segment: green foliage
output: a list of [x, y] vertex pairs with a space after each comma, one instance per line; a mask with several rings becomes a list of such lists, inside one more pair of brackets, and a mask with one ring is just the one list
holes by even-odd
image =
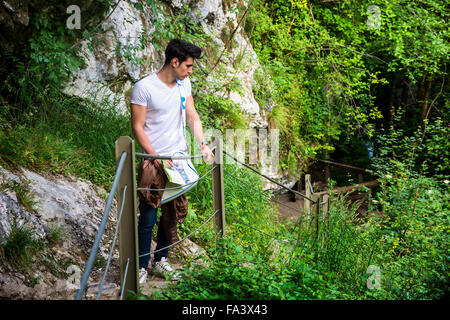
[[17, 68], [16, 72], [11, 73], [5, 83], [8, 89], [14, 96], [14, 107], [12, 110], [13, 120], [20, 120], [30, 113], [45, 117], [46, 109], [49, 104], [49, 97], [62, 88], [64, 83], [68, 80], [72, 72], [77, 70], [83, 65], [83, 60], [78, 55], [77, 50], [72, 44], [75, 38], [75, 34], [66, 28], [63, 22], [57, 21], [45, 13], [44, 11], [31, 18], [33, 25], [33, 33], [29, 41], [29, 46], [24, 48], [24, 54], [26, 59], [21, 60], [14, 58]]
[[73, 173], [68, 168], [82, 168], [87, 165], [81, 159], [83, 156], [88, 158], [88, 153], [80, 149], [75, 149], [71, 144], [64, 140], [41, 130], [20, 125], [13, 130], [5, 132], [0, 132], [0, 156], [2, 163], [11, 168], [23, 167], [53, 173], [63, 172], [68, 173]]
[[[267, 214], [273, 209], [266, 196], [263, 195], [248, 187], [248, 184], [257, 190], [262, 190], [262, 182], [260, 177], [253, 173], [249, 174], [247, 169], [239, 167], [234, 164], [225, 164], [225, 170], [234, 176], [243, 181], [243, 183], [236, 180], [230, 176], [226, 174], [225, 185], [225, 194], [226, 212], [245, 223], [250, 224], [272, 235], [282, 237], [283, 230], [275, 222], [275, 215]], [[185, 221], [179, 227], [183, 235], [187, 234], [196, 228], [213, 213], [212, 204], [210, 199], [212, 199], [212, 189], [211, 180], [208, 176], [204, 178], [195, 186], [195, 192], [189, 192], [187, 196], [189, 204], [189, 213]], [[248, 228], [238, 223], [228, 216], [226, 218], [227, 230], [231, 233], [235, 235], [235, 240], [242, 245], [253, 245], [255, 251], [260, 252], [265, 252], [270, 243], [267, 238], [256, 231], [249, 232]], [[214, 238], [214, 233], [206, 232], [200, 232], [193, 235], [192, 240], [204, 246], [209, 246]], [[210, 169], [210, 165], [195, 165], [201, 177]], [[256, 238], [258, 245], [253, 244]], [[212, 222], [208, 225], [212, 226]]]
[[25, 225], [18, 225], [16, 221], [13, 221], [11, 225], [11, 230], [9, 235], [6, 240], [6, 242], [2, 245], [6, 261], [16, 268], [19, 268], [23, 270], [27, 270], [31, 265], [33, 261], [35, 254], [43, 248], [41, 242], [35, 239], [34, 232], [33, 230]]
[[[323, 6], [310, 4], [306, 1], [255, 1], [247, 21], [246, 29], [265, 72], [256, 79], [255, 94], [260, 104], [266, 105], [269, 98], [273, 107], [270, 116], [275, 126], [281, 129], [281, 153], [282, 167], [291, 169], [295, 172], [305, 168], [311, 158], [320, 153], [333, 150], [332, 143], [339, 138], [342, 131], [352, 132], [356, 129], [372, 134], [374, 130], [369, 121], [373, 117], [368, 111], [375, 108], [370, 93], [370, 84], [379, 81], [377, 75], [369, 71], [364, 65], [363, 54], [353, 47], [361, 40], [362, 35], [355, 36], [355, 30], [361, 30], [360, 21], [351, 22], [346, 18], [347, 10], [337, 12], [337, 8], [327, 8]], [[341, 35], [345, 31], [353, 34]], [[270, 81], [272, 85], [265, 85]]]
[[382, 185], [382, 189], [377, 198], [381, 205], [384, 219], [378, 221], [382, 235], [383, 252], [379, 255], [384, 269], [383, 279], [384, 291], [377, 293], [382, 297], [392, 299], [438, 299], [448, 295], [448, 259], [449, 253], [447, 245], [449, 238], [449, 208], [448, 203], [449, 191], [448, 186], [439, 187], [435, 180], [421, 176], [411, 177], [406, 185], [403, 179], [394, 180], [387, 178]]
[[[164, 292], [155, 292], [152, 297], [162, 299], [224, 299], [228, 300], [249, 299], [310, 299], [316, 297], [317, 290], [323, 283], [320, 278], [311, 277], [315, 272], [300, 262], [294, 262], [296, 269], [283, 266], [287, 261], [287, 256], [277, 257], [273, 260], [269, 260], [269, 255], [256, 255], [250, 246], [245, 247], [236, 243], [232, 236], [228, 236], [217, 242], [216, 246], [209, 250], [210, 264], [207, 268], [197, 266], [185, 267], [183, 277], [176, 285], [172, 285]], [[304, 290], [305, 286], [315, 288], [311, 290]]]
[[[104, 101], [94, 107], [93, 102], [79, 100], [72, 98], [64, 99], [64, 95], [60, 94], [58, 99], [51, 100], [52, 104], [47, 108], [45, 120], [31, 113], [28, 120], [15, 126], [13, 130], [0, 130], [0, 162], [11, 169], [20, 166], [51, 173], [73, 174], [90, 180], [95, 183], [106, 186], [111, 183], [115, 169], [114, 152], [114, 143], [119, 135], [132, 135], [128, 117], [119, 113], [108, 101]], [[100, 137], [97, 132], [105, 132]]]
[[244, 128], [246, 123], [246, 119], [242, 113], [239, 106], [229, 99], [208, 94], [202, 94], [197, 97], [196, 102], [196, 108], [201, 119], [205, 119], [203, 126], [206, 128], [213, 128], [221, 130], [232, 128]]
[[47, 241], [49, 246], [54, 246], [67, 236], [67, 232], [65, 228], [66, 227], [55, 225], [50, 225], [49, 228], [49, 235], [48, 233], [46, 239]]
[[442, 119], [438, 117], [434, 120], [425, 120], [423, 126], [411, 133], [406, 133], [407, 129], [403, 129], [401, 120], [405, 111], [399, 111], [394, 116], [394, 124], [387, 133], [384, 132], [378, 136], [379, 143], [381, 147], [379, 151], [380, 157], [375, 160], [375, 167], [379, 175], [385, 176], [387, 174], [401, 174], [403, 178], [412, 176], [415, 177], [419, 174], [436, 177], [438, 179], [448, 178], [448, 170], [450, 151], [449, 138], [449, 128]]
[[[280, 142], [281, 168], [295, 173], [307, 166], [311, 158], [334, 150], [335, 141], [358, 132], [363, 137], [378, 137], [379, 158], [375, 162], [373, 174], [381, 179], [381, 188], [371, 199], [368, 217], [356, 216], [356, 206], [350, 207], [344, 198], [332, 196], [328, 221], [319, 220], [317, 234], [314, 223], [303, 216], [295, 225], [279, 220], [275, 208], [263, 194], [261, 178], [236, 165], [224, 165], [227, 170], [245, 183], [226, 175], [225, 185], [227, 236], [219, 240], [210, 223], [191, 238], [207, 250], [210, 261], [209, 267], [187, 266], [182, 280], [152, 298], [175, 299], [437, 299], [448, 297], [448, 189], [449, 145], [448, 106], [443, 110], [439, 104], [448, 96], [446, 92], [432, 101], [442, 117], [425, 120], [418, 131], [393, 128], [385, 135], [376, 135], [374, 125], [382, 116], [374, 95], [395, 72], [412, 80], [445, 77], [448, 60], [448, 11], [442, 1], [347, 1], [314, 2], [305, 0], [275, 1], [258, 0], [250, 3], [245, 28], [262, 66], [255, 74], [254, 95], [268, 117], [271, 126], [281, 129]], [[119, 135], [131, 135], [129, 116], [118, 113], [116, 104], [93, 96], [85, 100], [69, 97], [60, 91], [73, 72], [83, 65], [76, 46], [83, 39], [89, 39], [88, 47], [92, 49], [99, 43], [93, 31], [85, 31], [81, 36], [66, 29], [63, 24], [45, 11], [31, 18], [33, 31], [23, 59], [16, 58], [17, 70], [3, 83], [14, 98], [0, 101], [0, 163], [9, 168], [20, 166], [51, 173], [74, 174], [108, 187], [114, 173], [114, 142]], [[206, 56], [197, 62], [198, 70], [192, 77], [196, 105], [204, 124], [220, 130], [244, 127], [246, 120], [238, 105], [224, 96], [231, 93], [243, 94], [242, 87], [228, 69], [231, 65], [238, 73], [256, 61], [245, 58], [245, 49], [233, 59], [230, 54], [232, 29], [220, 34], [227, 47], [220, 49], [191, 17], [189, 8], [171, 9], [165, 3], [148, 0], [128, 2], [138, 10], [152, 10], [154, 32], [144, 29], [135, 45], [117, 42], [116, 55], [136, 65], [145, 64], [138, 53], [151, 42], [160, 51], [171, 38], [179, 37], [202, 46]], [[27, 227], [14, 225], [2, 251], [8, 262], [19, 267], [30, 266], [42, 246]], [[203, 179], [188, 196], [189, 214], [179, 229], [181, 237], [187, 235], [212, 214], [210, 179]], [[368, 5], [378, 5], [381, 13], [381, 28], [368, 28]], [[372, 264], [381, 268], [380, 289], [368, 289], [369, 274], [367, 270]], [[31, 211], [34, 206], [22, 185], [10, 185], [23, 205]], [[60, 230], [52, 230], [46, 244], [55, 244], [63, 235]], [[283, 242], [251, 229], [245, 223], [277, 238], [291, 240]], [[196, 165], [201, 176], [208, 171], [210, 165]], [[59, 272], [52, 260], [44, 257], [44, 264]], [[131, 298], [142, 298], [139, 293], [132, 293]], [[97, 259], [97, 267], [105, 262]]]
[[[347, 135], [358, 132], [370, 138], [374, 135], [377, 123], [382, 116], [373, 93], [382, 95], [388, 80], [395, 73], [414, 84], [417, 79], [438, 79], [445, 76], [448, 59], [448, 29], [445, 21], [449, 14], [443, 1], [338, 1], [328, 2], [261, 0], [252, 2], [245, 28], [256, 51], [264, 73], [256, 78], [255, 95], [261, 105], [273, 104], [269, 116], [273, 125], [281, 129], [281, 167], [297, 172], [309, 164], [308, 159], [333, 150], [333, 144], [343, 133]], [[379, 16], [368, 9], [375, 6], [378, 10]], [[418, 124], [416, 112], [414, 127]]]
[[40, 278], [33, 275], [37, 269], [47, 271], [59, 278], [66, 277], [65, 271], [69, 265], [74, 263], [69, 258], [56, 259], [52, 247], [56, 245], [65, 235], [65, 231], [59, 227], [50, 226], [50, 232], [42, 239], [37, 239], [36, 234], [31, 226], [24, 224], [19, 224], [14, 218], [11, 222], [11, 230], [4, 242], [0, 246], [0, 264], [7, 266], [21, 273], [25, 276], [25, 285], [32, 287], [40, 282]]
[[[3, 99], [0, 108], [0, 118], [2, 125], [0, 131], [0, 160], [2, 164], [12, 168], [19, 166], [52, 173], [74, 174], [88, 179], [98, 184], [107, 185], [111, 182], [114, 171], [114, 141], [121, 135], [130, 135], [131, 131], [128, 117], [120, 114], [116, 106], [109, 102], [107, 98], [103, 100], [93, 97], [85, 100], [65, 95], [61, 91], [68, 82], [73, 72], [78, 70], [83, 64], [83, 58], [79, 54], [79, 46], [83, 39], [89, 39], [88, 45], [98, 44], [98, 40], [93, 34], [99, 29], [94, 26], [93, 31], [84, 30], [82, 34], [75, 33], [65, 27], [65, 19], [61, 19], [50, 10], [34, 14], [30, 18], [32, 29], [29, 45], [24, 48], [23, 53], [26, 58], [17, 61], [17, 72], [11, 73], [4, 83], [6, 90], [11, 94], [6, 104]], [[107, 4], [100, 1], [102, 8]], [[99, 132], [108, 133], [99, 136]]]
[[[448, 259], [449, 253], [447, 245], [449, 237], [449, 206], [447, 200], [449, 196], [448, 176], [439, 175], [435, 178], [425, 176], [427, 171], [436, 169], [427, 165], [424, 155], [428, 150], [433, 151], [435, 146], [429, 147], [437, 141], [443, 141], [439, 138], [440, 134], [446, 134], [445, 130], [438, 132], [437, 137], [428, 134], [428, 128], [435, 133], [434, 128], [440, 128], [440, 120], [435, 124], [429, 123], [424, 131], [419, 130], [410, 137], [403, 135], [402, 131], [394, 128], [387, 134], [380, 136], [384, 146], [381, 152], [381, 157], [374, 162], [374, 170], [381, 178], [381, 189], [376, 195], [374, 201], [376, 209], [380, 210], [381, 219], [375, 221], [382, 235], [383, 250], [380, 254], [380, 260], [384, 264], [385, 290], [378, 293], [381, 297], [397, 299], [434, 299], [448, 296]], [[447, 140], [442, 147], [446, 147]], [[448, 149], [441, 149], [448, 153]]]
[[[381, 179], [381, 189], [371, 198], [367, 217], [357, 214], [359, 202], [350, 206], [346, 196], [331, 195], [330, 210], [326, 220], [319, 219], [317, 230], [315, 221], [302, 214], [295, 225], [281, 223], [274, 216], [265, 196], [249, 187], [261, 190], [261, 179], [234, 165], [225, 165], [226, 170], [243, 181], [238, 181], [226, 174], [226, 211], [246, 223], [278, 238], [292, 240], [288, 243], [273, 239], [227, 217], [227, 235], [222, 239], [216, 238], [210, 227], [193, 236], [208, 252], [209, 266], [189, 265], [184, 268], [182, 279], [162, 292], [156, 292], [149, 298], [166, 299], [441, 299], [448, 296], [448, 258], [449, 222], [448, 213], [449, 181], [427, 177], [423, 174], [423, 166], [413, 164], [420, 159], [421, 150], [427, 150], [426, 144], [438, 141], [431, 136], [421, 140], [422, 130], [413, 138], [404, 137], [401, 132], [391, 129], [388, 135], [378, 136], [384, 147], [381, 156], [375, 161], [373, 173]], [[187, 220], [190, 229], [206, 218], [202, 211], [211, 212], [211, 207], [201, 207], [192, 194], [190, 200], [195, 213], [191, 221]], [[198, 185], [207, 195], [211, 188], [206, 181]], [[371, 270], [374, 265], [379, 270], [378, 279]], [[429, 123], [427, 128], [435, 127]]]

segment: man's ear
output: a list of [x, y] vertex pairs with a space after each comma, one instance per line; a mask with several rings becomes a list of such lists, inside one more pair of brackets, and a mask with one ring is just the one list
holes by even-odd
[[172, 58], [171, 62], [171, 66], [175, 68], [179, 66], [179, 59], [177, 57], [173, 57], [175, 58]]

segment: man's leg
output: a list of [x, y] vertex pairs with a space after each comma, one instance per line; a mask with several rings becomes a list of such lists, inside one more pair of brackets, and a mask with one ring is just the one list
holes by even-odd
[[[156, 250], [163, 248], [178, 241], [176, 226], [177, 222], [175, 208], [175, 201], [170, 202], [166, 203], [161, 206], [161, 217], [158, 224], [157, 243], [158, 241]], [[167, 259], [168, 255], [168, 248], [163, 250], [155, 253], [154, 257], [153, 266], [156, 272], [163, 275], [167, 275], [174, 279], [178, 279], [180, 275], [172, 268]]]
[[[168, 246], [168, 243], [165, 230], [164, 229], [164, 225], [165, 224], [161, 223], [161, 218], [158, 224], [157, 239], [157, 245], [155, 249], [155, 251], [165, 247]], [[154, 258], [153, 263], [160, 261], [163, 257], [167, 258], [168, 256], [168, 248], [163, 250], [159, 251], [154, 254]]]
[[138, 236], [139, 256], [146, 254], [145, 256], [139, 257], [139, 268], [143, 268], [147, 269], [149, 262], [150, 258], [150, 254], [148, 254], [150, 252], [153, 228], [157, 220], [157, 208], [154, 208], [146, 203], [144, 201], [140, 200], [139, 208], [140, 212], [138, 223]]

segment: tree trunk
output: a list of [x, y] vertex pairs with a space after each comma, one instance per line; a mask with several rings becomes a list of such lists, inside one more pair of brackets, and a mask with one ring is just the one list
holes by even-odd
[[428, 80], [426, 85], [426, 89], [424, 94], [424, 98], [422, 106], [421, 113], [420, 123], [422, 124], [425, 119], [427, 119], [427, 118], [429, 114], [428, 110], [429, 106], [429, 100], [431, 93], [432, 85], [432, 81], [430, 80]]
[[405, 79], [401, 82], [403, 82], [402, 92], [401, 103], [402, 107], [406, 109], [406, 108], [408, 104], [408, 97], [410, 82], [408, 79]]
[[393, 126], [394, 108], [395, 96], [396, 92], [397, 84], [396, 86], [397, 75], [394, 73], [392, 77], [392, 81], [390, 94], [388, 104], [388, 120], [389, 126]]

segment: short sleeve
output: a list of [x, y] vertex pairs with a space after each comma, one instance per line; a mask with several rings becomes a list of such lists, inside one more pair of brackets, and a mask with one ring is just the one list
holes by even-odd
[[186, 97], [188, 97], [192, 95], [191, 88], [191, 83], [189, 77], [188, 77], [184, 79], [184, 88], [185, 86]]
[[132, 90], [131, 95], [131, 104], [134, 104], [144, 106], [148, 106], [148, 101], [150, 97], [147, 90], [141, 81], [140, 81], [135, 84], [135, 85]]

